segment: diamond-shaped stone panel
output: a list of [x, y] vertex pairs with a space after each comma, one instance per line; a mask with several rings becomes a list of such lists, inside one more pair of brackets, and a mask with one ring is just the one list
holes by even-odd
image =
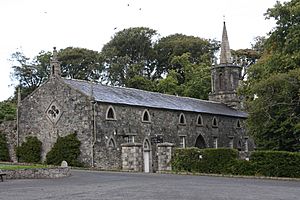
[[59, 119], [62, 113], [61, 109], [57, 102], [55, 101], [53, 101], [50, 105], [46, 111], [46, 114], [48, 118], [52, 123], [56, 123]]

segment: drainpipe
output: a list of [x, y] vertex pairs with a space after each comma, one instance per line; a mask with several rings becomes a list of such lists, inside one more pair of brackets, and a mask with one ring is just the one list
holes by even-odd
[[97, 126], [96, 119], [96, 102], [94, 102], [96, 101], [92, 102], [93, 106], [93, 136], [92, 147], [91, 151], [92, 149], [92, 167], [94, 167], [94, 148], [96, 141], [97, 138], [96, 137], [97, 130], [96, 127], [97, 129], [96, 124]]
[[17, 134], [17, 139], [16, 144], [17, 142], [17, 147], [19, 147], [19, 110], [21, 99], [20, 87], [18, 87], [17, 100], [17, 107], [16, 114], [16, 118], [17, 132], [16, 130]]
[[92, 141], [91, 148], [91, 167], [94, 167], [94, 148], [96, 141], [96, 135], [97, 131], [96, 128], [96, 102], [94, 98], [93, 89], [93, 83], [91, 83], [91, 88], [90, 101], [92, 105], [92, 109], [93, 115], [92, 113], [93, 125]]

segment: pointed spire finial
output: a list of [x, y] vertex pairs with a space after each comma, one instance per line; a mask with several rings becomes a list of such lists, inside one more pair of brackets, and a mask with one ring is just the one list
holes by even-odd
[[232, 63], [231, 59], [231, 55], [229, 43], [227, 32], [226, 25], [225, 21], [222, 23], [224, 24], [223, 27], [222, 40], [221, 45], [220, 62], [220, 64], [227, 64]]

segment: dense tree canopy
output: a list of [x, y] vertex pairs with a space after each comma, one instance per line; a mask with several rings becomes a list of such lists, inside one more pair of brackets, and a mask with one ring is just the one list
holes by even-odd
[[151, 29], [143, 27], [137, 27], [135, 28], [131, 28], [125, 29], [116, 33], [113, 37], [102, 49], [102, 55], [104, 59], [107, 75], [107, 81], [113, 85], [126, 86], [130, 85], [131, 79], [135, 77], [135, 80], [137, 80], [136, 76], [143, 77], [149, 80], [153, 80], [153, 73], [155, 69], [155, 53], [153, 47], [153, 42], [155, 37], [157, 37], [157, 32]]
[[219, 43], [213, 40], [208, 40], [197, 37], [192, 36], [188, 36], [180, 34], [175, 34], [163, 38], [159, 40], [157, 44], [155, 45], [155, 49], [157, 53], [157, 67], [156, 72], [157, 76], [161, 76], [163, 74], [167, 73], [171, 70], [176, 71], [179, 75], [178, 80], [179, 84], [183, 84], [185, 81], [185, 76], [186, 74], [184, 70], [184, 66], [179, 63], [174, 62], [174, 57], [181, 56], [186, 53], [189, 53], [188, 60], [190, 64], [194, 64], [199, 65], [204, 63], [209, 65], [214, 56], [215, 52], [219, 49]]
[[248, 127], [248, 131], [255, 137], [258, 148], [294, 151], [300, 151], [300, 69], [300, 4], [299, 0], [293, 0], [282, 4], [278, 2], [275, 6], [267, 11], [266, 16], [275, 19], [277, 25], [274, 30], [270, 33], [270, 37], [265, 41], [262, 56], [255, 65], [250, 68], [248, 72], [248, 78], [245, 82], [241, 91], [246, 97], [246, 105], [249, 112]]
[[[52, 55], [52, 52], [41, 51], [32, 61], [21, 52], [16, 52], [12, 54], [12, 61], [14, 62], [12, 75], [13, 79], [18, 81], [20, 84], [16, 87], [21, 87], [21, 94], [22, 98], [26, 97], [30, 93], [48, 79], [50, 72], [50, 59]], [[72, 78], [87, 80], [99, 81], [102, 71], [103, 73], [101, 56], [98, 52], [82, 48], [77, 48], [69, 47], [65, 49], [61, 49], [58, 53], [58, 58], [61, 63], [62, 69], [62, 76]], [[16, 91], [15, 94], [16, 97]]]
[[83, 48], [80, 48], [68, 47], [64, 49], [61, 49], [58, 53], [58, 58], [61, 63], [62, 71], [62, 76], [74, 79], [89, 80], [98, 82], [102, 78], [103, 68], [102, 58], [99, 52]]

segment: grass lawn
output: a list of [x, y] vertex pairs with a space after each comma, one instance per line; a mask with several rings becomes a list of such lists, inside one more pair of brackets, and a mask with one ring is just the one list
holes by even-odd
[[4, 163], [6, 164], [0, 163], [0, 169], [3, 170], [13, 170], [26, 169], [41, 168], [49, 168], [47, 167], [49, 166], [40, 164], [24, 165], [10, 164]]

